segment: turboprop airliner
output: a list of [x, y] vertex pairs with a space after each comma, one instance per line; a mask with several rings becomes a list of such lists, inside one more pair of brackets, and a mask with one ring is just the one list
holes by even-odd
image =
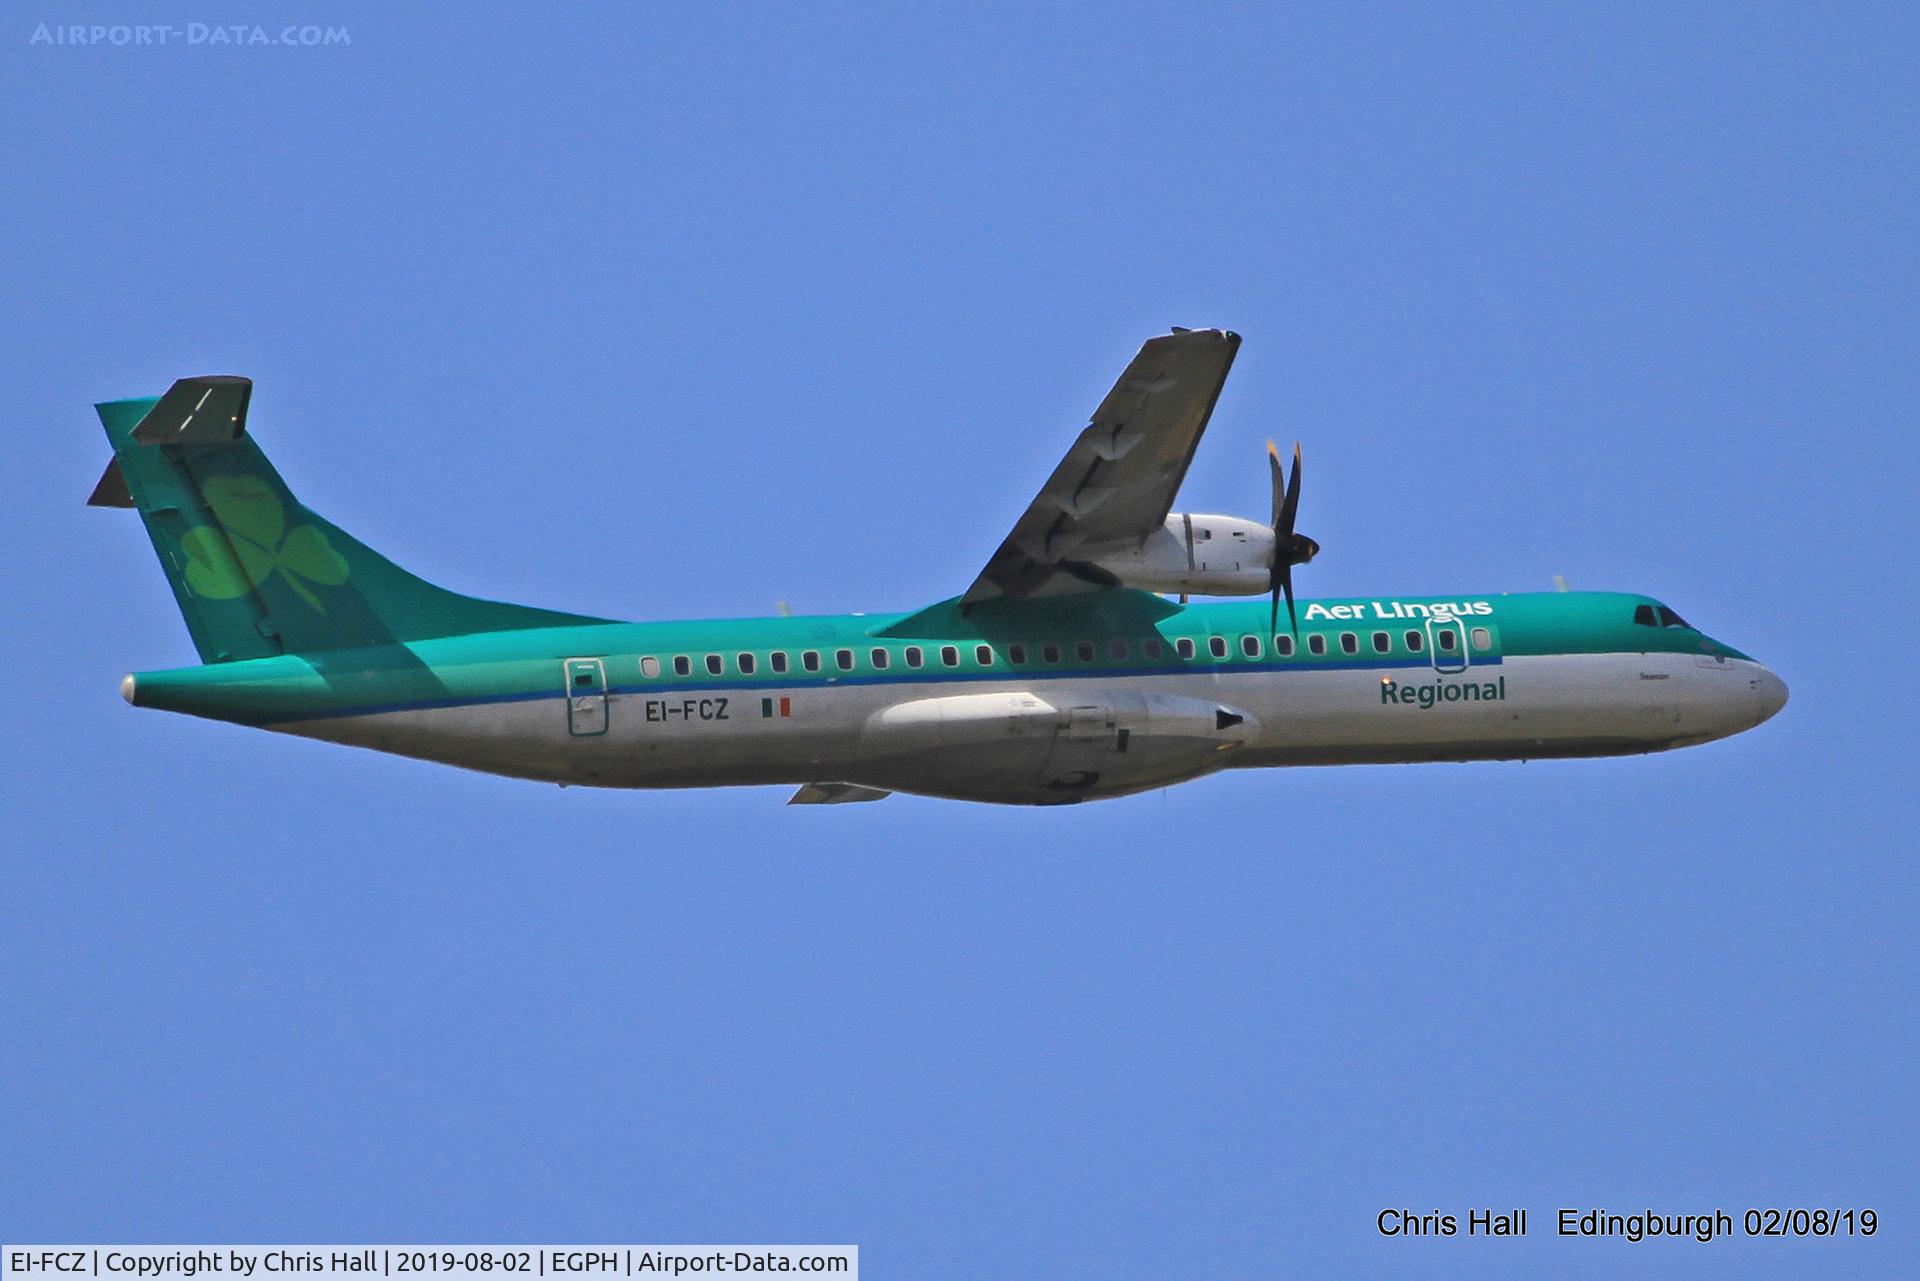
[[[1147, 340], [975, 580], [961, 594], [910, 612], [636, 623], [471, 598], [419, 580], [299, 503], [247, 431], [251, 382], [231, 375], [180, 379], [162, 396], [97, 405], [114, 454], [89, 502], [138, 510], [203, 664], [125, 676], [120, 689], [128, 703], [560, 785], [643, 788], [786, 784], [796, 805], [874, 801], [896, 792], [992, 803], [1054, 804], [1140, 793], [1232, 768], [1606, 756], [1656, 752], [1725, 737], [1760, 724], [1786, 703], [1784, 682], [1746, 655], [1705, 635], [1659, 599], [1617, 592], [1464, 593], [1295, 600], [1293, 573], [1320, 549], [1295, 527], [1302, 464], [1267, 446], [1273, 498], [1267, 521], [1172, 510], [1241, 341], [1226, 330], [1179, 330]], [[1266, 597], [1194, 604], [1193, 596]]]

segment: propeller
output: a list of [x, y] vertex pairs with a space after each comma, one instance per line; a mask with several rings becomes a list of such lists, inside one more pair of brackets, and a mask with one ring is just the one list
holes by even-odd
[[1271, 607], [1269, 632], [1276, 630], [1280, 597], [1284, 594], [1294, 635], [1298, 634], [1292, 577], [1292, 566], [1310, 562], [1321, 548], [1315, 540], [1295, 532], [1294, 526], [1300, 492], [1301, 450], [1296, 442], [1290, 476], [1284, 476], [1276, 445], [1270, 439], [1268, 446], [1272, 488], [1272, 524], [1274, 539], [1274, 550], [1270, 576]]

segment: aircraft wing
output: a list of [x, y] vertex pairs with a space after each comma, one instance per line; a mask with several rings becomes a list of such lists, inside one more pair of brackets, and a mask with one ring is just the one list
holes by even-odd
[[1104, 582], [1075, 568], [1075, 553], [1082, 548], [1146, 538], [1164, 524], [1240, 344], [1239, 336], [1226, 330], [1178, 330], [1146, 341], [1024, 514], [962, 598], [963, 607], [1001, 596], [1013, 599], [1093, 590]]

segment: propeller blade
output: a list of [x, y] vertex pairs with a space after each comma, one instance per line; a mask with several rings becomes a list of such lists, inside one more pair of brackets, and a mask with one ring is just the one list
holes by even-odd
[[[1300, 496], [1302, 462], [1300, 446], [1296, 443], [1289, 480], [1287, 484], [1283, 506], [1275, 521], [1276, 530], [1284, 530], [1290, 543]], [[1276, 476], [1278, 472], [1278, 457], [1271, 459]]]
[[1275, 443], [1270, 439], [1267, 443], [1267, 451], [1269, 457], [1272, 499], [1271, 508], [1271, 523], [1278, 537], [1285, 503], [1286, 487], [1284, 474]]
[[1284, 565], [1276, 570], [1273, 575], [1274, 581], [1271, 594], [1269, 633], [1277, 633], [1277, 618], [1279, 605], [1283, 592], [1288, 606], [1291, 632], [1297, 639], [1298, 627], [1291, 574], [1291, 565]]

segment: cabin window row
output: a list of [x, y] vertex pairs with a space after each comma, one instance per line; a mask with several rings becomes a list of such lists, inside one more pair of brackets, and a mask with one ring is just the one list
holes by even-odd
[[[960, 668], [964, 647], [975, 667], [994, 667], [998, 656], [994, 646], [983, 643], [971, 646], [906, 646], [898, 651], [876, 645], [866, 652], [871, 670], [890, 670], [897, 656], [906, 669]], [[1025, 667], [1035, 656], [1044, 665], [1061, 665], [1069, 652], [1078, 663], [1093, 663], [1102, 648], [1085, 640], [1071, 643], [1009, 644], [1003, 653], [1007, 664]], [[856, 651], [850, 647], [828, 651], [800, 651], [798, 669], [805, 674], [854, 671], [857, 666]], [[1105, 656], [1115, 662], [1162, 660], [1168, 652], [1159, 638], [1145, 638], [1136, 645], [1121, 637], [1105, 644]], [[712, 677], [730, 674], [726, 654], [709, 653], [702, 656], [676, 655], [668, 660], [674, 677], [691, 677], [699, 670]], [[1358, 656], [1363, 648], [1358, 633], [1342, 632], [1335, 639], [1321, 632], [1304, 636], [1304, 652], [1315, 657], [1326, 656], [1335, 642], [1341, 655]], [[744, 651], [732, 655], [732, 673], [744, 676], [760, 674], [760, 655]], [[1257, 660], [1266, 656], [1265, 640], [1258, 634], [1241, 635], [1237, 648], [1244, 658]], [[1205, 638], [1207, 654], [1216, 661], [1227, 661], [1235, 646], [1228, 637], [1216, 635]], [[1436, 629], [1433, 643], [1443, 654], [1457, 653], [1461, 638], [1454, 628]], [[785, 676], [793, 671], [789, 652], [776, 650], [765, 655], [767, 672]], [[1273, 656], [1284, 659], [1297, 655], [1295, 638], [1285, 632], [1271, 637]], [[1182, 636], [1173, 642], [1173, 654], [1185, 662], [1199, 658], [1199, 640]], [[1387, 631], [1375, 631], [1367, 640], [1373, 654], [1392, 654], [1394, 638]], [[1426, 650], [1426, 635], [1420, 630], [1408, 630], [1401, 637], [1406, 653], [1419, 654]], [[1476, 652], [1486, 652], [1493, 646], [1489, 628], [1472, 628], [1469, 641]], [[646, 656], [640, 662], [643, 678], [659, 678], [663, 665], [658, 657]]]
[[[1304, 637], [1304, 651], [1311, 656], [1326, 656], [1336, 642], [1334, 636], [1322, 633], [1310, 633]], [[1367, 640], [1370, 653], [1388, 656], [1394, 652], [1393, 636], [1387, 631], [1374, 631]], [[1259, 659], [1265, 656], [1262, 636], [1247, 633], [1240, 638], [1239, 651], [1247, 659]], [[1272, 637], [1272, 654], [1280, 658], [1292, 658], [1298, 651], [1294, 636], [1282, 632]], [[1454, 628], [1440, 628], [1435, 633], [1435, 646], [1444, 653], [1458, 653], [1460, 635]], [[1338, 651], [1343, 655], [1356, 656], [1362, 653], [1362, 638], [1357, 632], [1337, 633]], [[1216, 660], [1227, 660], [1232, 649], [1228, 638], [1216, 635], [1206, 639], [1208, 653]], [[1404, 651], [1413, 654], [1424, 653], [1427, 642], [1425, 633], [1409, 629], [1402, 636]], [[1470, 640], [1474, 651], [1486, 652], [1492, 649], [1491, 629], [1478, 627], [1471, 629]], [[1176, 645], [1176, 651], [1182, 659], [1193, 659], [1198, 655], [1197, 642], [1191, 638], [1181, 638]]]
[[[806, 650], [799, 653], [799, 671], [816, 675], [824, 670], [851, 672], [857, 667], [854, 649], [842, 648], [831, 651]], [[707, 675], [728, 675], [727, 655], [710, 653], [703, 656], [675, 655], [669, 661], [673, 675], [686, 678], [696, 673], [696, 661]], [[733, 655], [732, 673], [750, 676], [760, 672], [760, 657], [754, 652], [742, 651]], [[766, 671], [778, 675], [790, 674], [794, 669], [789, 651], [772, 651], [766, 655]], [[918, 646], [907, 646], [901, 653], [906, 668], [919, 669], [929, 666], [928, 649]], [[868, 654], [870, 666], [876, 670], [886, 670], [893, 664], [894, 652], [882, 647], [873, 647]], [[935, 650], [940, 665], [949, 668], [961, 666], [961, 648], [956, 646], [941, 646]], [[662, 666], [659, 657], [647, 656], [640, 660], [642, 675], [650, 679], [660, 676]], [[989, 667], [995, 661], [992, 646], [983, 644], [973, 647], [974, 662]]]

